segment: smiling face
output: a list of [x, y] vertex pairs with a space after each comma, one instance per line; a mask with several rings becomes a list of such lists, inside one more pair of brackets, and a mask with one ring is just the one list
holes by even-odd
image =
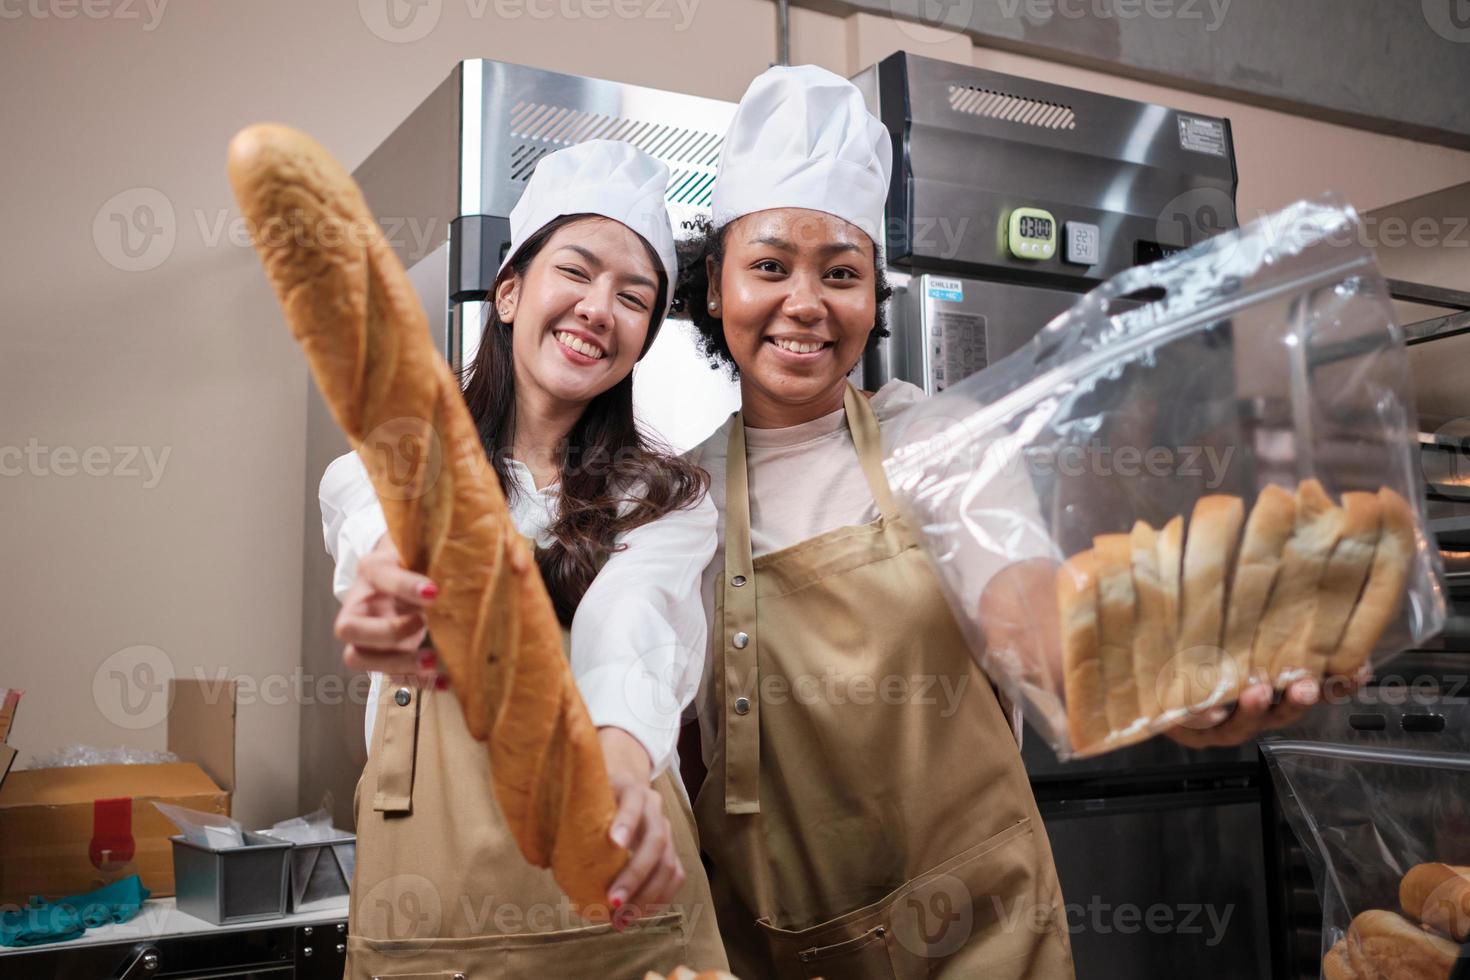
[[558, 228], [531, 261], [523, 276], [507, 275], [497, 284], [495, 302], [501, 322], [511, 325], [513, 358], [518, 397], [528, 396], [564, 407], [581, 406], [627, 377], [643, 348], [658, 301], [658, 274], [646, 243], [624, 224], [605, 218], [587, 216]]
[[796, 424], [841, 407], [845, 378], [861, 357], [876, 317], [874, 242], [860, 229], [836, 216], [812, 210], [788, 208], [757, 212], [733, 221], [724, 231], [724, 254], [717, 277], [711, 268], [710, 300], [723, 325], [724, 338], [740, 372], [744, 415], [749, 424], [766, 427]]

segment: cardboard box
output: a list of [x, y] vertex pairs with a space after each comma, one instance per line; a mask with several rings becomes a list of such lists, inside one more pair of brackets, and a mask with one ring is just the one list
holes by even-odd
[[0, 904], [24, 904], [31, 894], [54, 898], [84, 892], [136, 872], [156, 898], [175, 894], [171, 838], [178, 829], [152, 805], [155, 800], [203, 811], [229, 815], [235, 780], [235, 683], [175, 679], [171, 681], [167, 747], [185, 762], [160, 764], [81, 766], [11, 772], [0, 788]]

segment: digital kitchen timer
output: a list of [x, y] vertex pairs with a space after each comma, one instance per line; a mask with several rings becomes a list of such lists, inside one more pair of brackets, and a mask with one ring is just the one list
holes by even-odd
[[1012, 212], [1009, 219], [1008, 246], [1010, 253], [1015, 257], [1028, 260], [1047, 260], [1053, 258], [1056, 252], [1057, 234], [1057, 223], [1050, 212], [1039, 208], [1019, 208]]

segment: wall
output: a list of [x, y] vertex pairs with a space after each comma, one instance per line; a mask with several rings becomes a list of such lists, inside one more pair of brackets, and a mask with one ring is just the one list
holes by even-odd
[[[249, 249], [233, 236], [223, 151], [231, 134], [246, 123], [270, 118], [306, 128], [353, 168], [462, 58], [484, 56], [733, 100], [773, 56], [774, 7], [760, 0], [424, 0], [403, 32], [390, 27], [381, 0], [326, 4], [273, 0], [71, 5], [65, 0], [33, 0], [0, 8], [0, 86], [9, 94], [0, 157], [7, 234], [0, 243], [0, 293], [6, 300], [0, 343], [0, 549], [8, 568], [0, 611], [6, 642], [0, 684], [26, 690], [12, 738], [23, 759], [71, 742], [163, 747], [161, 679], [169, 673], [240, 678], [237, 814], [254, 825], [295, 813], [300, 697], [334, 697], [338, 680], [299, 676], [301, 548], [319, 529], [301, 516], [317, 480], [303, 472], [306, 371]], [[1470, 155], [1218, 102], [972, 46], [969, 41], [865, 15], [843, 18], [800, 8], [792, 12], [792, 55], [849, 74], [898, 48], [1233, 117], [1241, 159], [1243, 211], [1269, 207], [1335, 185], [1369, 209], [1464, 180]], [[123, 248], [118, 220], [131, 225], [133, 255]]]

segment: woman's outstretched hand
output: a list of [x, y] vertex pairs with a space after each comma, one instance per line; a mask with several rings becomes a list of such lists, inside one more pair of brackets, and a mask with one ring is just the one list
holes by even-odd
[[354, 579], [334, 623], [334, 635], [344, 644], [343, 661], [349, 669], [387, 673], [398, 679], [414, 678], [423, 686], [434, 686], [437, 677], [435, 651], [423, 647], [427, 626], [424, 611], [438, 596], [437, 586], [428, 578], [404, 568], [390, 535], [384, 534], [374, 550], [360, 559]]
[[614, 927], [620, 931], [640, 915], [670, 902], [684, 883], [686, 875], [674, 846], [670, 822], [659, 793], [651, 784], [652, 765], [647, 752], [638, 740], [621, 728], [603, 727], [598, 731], [618, 809], [610, 831], [613, 842], [630, 850], [630, 860], [609, 889], [608, 898]]

